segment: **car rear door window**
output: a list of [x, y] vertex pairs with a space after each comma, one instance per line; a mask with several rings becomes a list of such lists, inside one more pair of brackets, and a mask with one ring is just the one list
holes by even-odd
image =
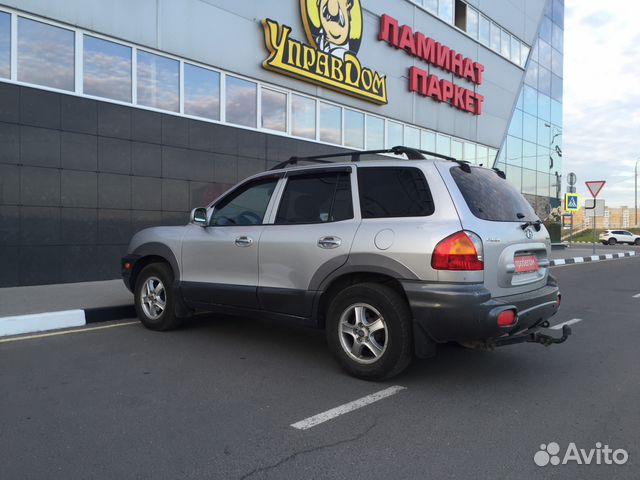
[[251, 182], [241, 187], [224, 198], [216, 205], [210, 221], [210, 225], [215, 226], [240, 226], [257, 225], [262, 224], [265, 213], [271, 197], [279, 178], [270, 178], [268, 179], [262, 179]]
[[362, 218], [420, 217], [434, 214], [434, 202], [427, 182], [421, 170], [413, 167], [359, 167], [358, 172], [358, 187]]
[[302, 174], [295, 174], [288, 179], [276, 217], [275, 224], [313, 224], [342, 221], [353, 218], [353, 211], [350, 178], [350, 172], [342, 171]]
[[498, 175], [495, 170], [479, 167], [470, 167], [470, 171], [465, 171], [461, 166], [453, 166], [450, 171], [453, 178], [473, 215], [480, 219], [492, 221], [514, 222], [537, 221], [538, 218], [530, 204], [512, 184]]

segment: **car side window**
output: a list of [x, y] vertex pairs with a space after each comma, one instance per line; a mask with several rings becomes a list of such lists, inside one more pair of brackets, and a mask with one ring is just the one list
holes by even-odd
[[427, 216], [434, 214], [434, 205], [433, 198], [423, 173], [415, 167], [363, 167], [358, 169], [358, 185], [362, 218], [382, 218]]
[[278, 180], [277, 178], [271, 178], [258, 180], [251, 182], [224, 198], [215, 206], [210, 222], [210, 226], [239, 226], [258, 225], [262, 223], [268, 205]]
[[288, 178], [277, 213], [275, 224], [313, 224], [342, 221], [353, 218], [353, 210], [350, 177], [350, 172], [323, 172], [323, 173], [296, 175]]

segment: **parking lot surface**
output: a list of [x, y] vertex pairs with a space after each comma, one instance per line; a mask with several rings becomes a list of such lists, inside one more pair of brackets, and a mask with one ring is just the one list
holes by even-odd
[[[350, 478], [638, 478], [640, 474], [640, 380], [638, 340], [640, 336], [640, 261], [639, 257], [551, 269], [560, 282], [564, 304], [552, 324], [575, 320], [573, 334], [565, 344], [548, 347], [527, 343], [486, 352], [449, 345], [440, 346], [437, 358], [415, 362], [405, 373], [389, 382], [375, 383], [358, 380], [346, 375], [330, 357], [322, 332], [287, 325], [237, 318], [200, 317], [178, 331], [155, 333], [130, 320], [73, 333], [0, 342], [0, 462], [3, 478], [211, 478], [251, 479]], [[565, 465], [537, 467], [532, 458], [542, 445], [550, 442], [590, 449], [598, 442], [628, 451], [629, 459], [625, 465]], [[303, 430], [290, 425], [389, 388], [395, 389], [391, 395]]]

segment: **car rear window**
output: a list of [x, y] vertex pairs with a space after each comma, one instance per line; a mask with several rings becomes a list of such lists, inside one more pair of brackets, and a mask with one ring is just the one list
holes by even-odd
[[432, 196], [426, 180], [421, 170], [413, 167], [360, 167], [358, 171], [358, 186], [362, 218], [379, 218], [427, 216], [434, 213], [434, 205]]
[[539, 220], [530, 204], [512, 184], [499, 176], [494, 170], [480, 167], [471, 167], [471, 172], [467, 173], [460, 166], [453, 166], [451, 170], [451, 174], [472, 213], [477, 217], [484, 220], [513, 222], [534, 221]]

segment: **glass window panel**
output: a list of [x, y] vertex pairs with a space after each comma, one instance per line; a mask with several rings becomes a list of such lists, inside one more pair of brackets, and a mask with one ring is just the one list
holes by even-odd
[[501, 30], [499, 26], [492, 22], [491, 23], [491, 29], [490, 48], [496, 52], [500, 52], [500, 44]]
[[550, 140], [550, 125], [543, 120], [538, 118], [537, 123], [538, 123], [537, 130], [537, 145], [548, 148]]
[[367, 149], [384, 149], [384, 119], [377, 117], [367, 115], [366, 120], [367, 131], [366, 146]]
[[488, 151], [487, 147], [479, 145], [478, 145], [476, 149], [476, 162], [478, 165], [482, 165], [486, 166], [488, 163]]
[[406, 126], [405, 129], [405, 140], [404, 144], [409, 147], [412, 148], [420, 149], [420, 130], [417, 128]]
[[138, 50], [137, 55], [137, 100], [138, 104], [161, 109], [177, 112], [179, 111], [179, 62], [169, 58]]
[[277, 183], [278, 179], [260, 179], [242, 187], [233, 193], [227, 196], [215, 205], [214, 211], [211, 217], [210, 225], [215, 226], [241, 226], [256, 225], [262, 223], [269, 201]]
[[538, 62], [540, 66], [545, 68], [550, 69], [552, 65], [551, 50], [551, 45], [541, 40], [540, 40], [538, 44]]
[[514, 112], [509, 128], [509, 134], [522, 139], [522, 126], [523, 120], [522, 115], [522, 111], [516, 109]]
[[537, 91], [533, 88], [529, 86], [525, 85], [523, 88], [523, 108], [525, 112], [533, 115], [537, 115]]
[[529, 55], [530, 51], [530, 48], [524, 44], [521, 44], [521, 52], [520, 65], [524, 68], [526, 65], [527, 59]]
[[537, 165], [537, 147], [535, 143], [524, 141], [523, 144], [523, 168], [536, 169]]
[[403, 134], [403, 125], [396, 122], [388, 121], [387, 126], [387, 148], [403, 145], [404, 141]]
[[287, 130], [287, 94], [282, 92], [277, 91], [266, 88], [262, 88], [261, 93], [261, 126], [264, 128], [284, 132]]
[[551, 43], [553, 48], [555, 48], [561, 52], [563, 51], [563, 30], [559, 26], [554, 24], [553, 26], [552, 35], [552, 41]]
[[468, 34], [474, 38], [478, 38], [478, 11], [477, 11], [469, 6], [467, 6], [467, 21], [466, 30]]
[[423, 4], [426, 9], [426, 10], [435, 15], [437, 15], [438, 9], [438, 0], [423, 0]]
[[563, 55], [555, 49], [552, 49], [552, 67], [551, 65], [552, 72], [560, 77], [563, 77]]
[[451, 139], [451, 156], [454, 158], [458, 159], [462, 159], [463, 157], [463, 143], [459, 141]]
[[464, 144], [464, 160], [468, 161], [472, 163], [477, 163], [476, 156], [476, 145], [472, 143], [466, 142]]
[[534, 61], [538, 62], [538, 42], [536, 39], [536, 41], [531, 52], [531, 59]]
[[563, 96], [563, 82], [561, 78], [556, 76], [552, 74], [551, 78], [552, 82], [551, 89], [551, 95], [553, 99], [562, 102]]
[[448, 23], [453, 24], [453, 0], [439, 0], [438, 9], [438, 16], [442, 19]]
[[230, 123], [252, 127], [256, 127], [257, 119], [257, 84], [253, 82], [228, 75], [226, 77], [226, 121]]
[[553, 22], [562, 28], [564, 24], [564, 3], [557, 0], [553, 0]]
[[11, 15], [4, 12], [0, 12], [0, 77], [10, 78], [11, 74]]
[[545, 173], [537, 172], [537, 187], [536, 189], [537, 195], [542, 196], [549, 197], [550, 188], [549, 190], [550, 183], [550, 176]]
[[534, 61], [530, 61], [527, 67], [525, 74], [525, 83], [531, 86], [536, 89], [538, 85], [538, 74], [539, 68], [538, 63]]
[[519, 65], [520, 63], [520, 59], [521, 53], [520, 51], [521, 47], [521, 43], [515, 36], [511, 36], [511, 48], [510, 55], [511, 61]]
[[315, 139], [316, 135], [316, 101], [313, 99], [292, 94], [291, 99], [292, 121], [292, 135], [306, 138]]
[[534, 195], [536, 194], [536, 171], [528, 169], [522, 169], [522, 193]]
[[558, 125], [562, 125], [562, 105], [560, 101], [552, 100], [551, 103], [551, 119], [552, 123]]
[[479, 21], [479, 38], [480, 42], [486, 46], [490, 45], [490, 26], [491, 24], [488, 18], [480, 14]]
[[184, 110], [185, 114], [216, 120], [220, 120], [220, 73], [186, 63], [184, 65]]
[[542, 21], [540, 28], [539, 35], [541, 39], [548, 43], [551, 43], [552, 29], [552, 23], [549, 17], [545, 16]]
[[18, 17], [18, 80], [39, 85], [71, 91], [75, 90], [75, 35], [73, 31], [61, 28], [24, 18]]
[[522, 165], [522, 140], [513, 136], [509, 135], [507, 138], [507, 143], [506, 164], [520, 166]]
[[507, 58], [510, 58], [510, 41], [511, 37], [508, 32], [504, 31], [506, 30], [501, 30], [501, 47], [500, 51], [501, 55], [502, 55]]
[[532, 142], [537, 142], [537, 119], [533, 116], [525, 113], [523, 116], [523, 139]]
[[435, 133], [429, 131], [421, 130], [421, 149], [432, 152], [436, 152], [436, 138]]
[[492, 148], [488, 149], [488, 155], [487, 162], [488, 163], [483, 166], [488, 167], [486, 166], [492, 167], [496, 162], [498, 154], [498, 151]]
[[507, 179], [518, 191], [522, 191], [522, 168], [516, 166], [510, 165], [506, 167], [506, 175]]
[[345, 109], [344, 114], [345, 125], [344, 136], [344, 145], [350, 147], [360, 149], [364, 149], [364, 114], [356, 111]]
[[540, 67], [538, 74], [538, 89], [540, 92], [550, 96], [551, 94], [551, 73], [548, 69]]
[[536, 170], [540, 172], [548, 172], [550, 165], [550, 148], [538, 145], [537, 150], [537, 161]]
[[341, 144], [342, 118], [342, 109], [340, 107], [322, 102], [320, 104], [320, 140], [328, 143]]
[[438, 134], [437, 136], [436, 153], [447, 155], [451, 155], [451, 138], [445, 135]]
[[551, 120], [551, 112], [550, 97], [541, 93], [538, 96], [538, 117], [548, 122], [552, 121]]
[[131, 102], [132, 88], [132, 49], [126, 46], [87, 35], [85, 35], [83, 42], [83, 90], [85, 94], [108, 98], [125, 102]]

